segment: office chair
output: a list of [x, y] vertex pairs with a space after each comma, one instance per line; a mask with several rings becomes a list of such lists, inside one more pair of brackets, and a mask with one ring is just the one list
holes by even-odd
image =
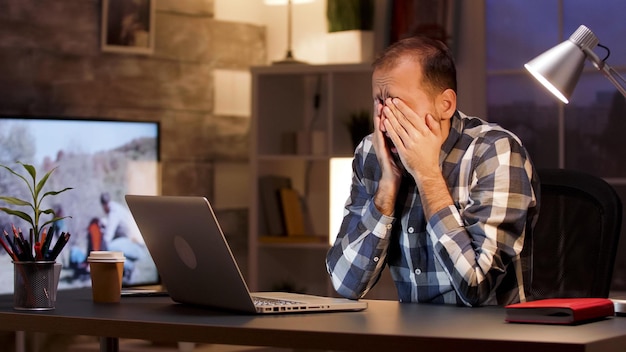
[[579, 297], [608, 297], [611, 284], [613, 268], [620, 234], [622, 215], [622, 203], [614, 188], [601, 178], [577, 171], [562, 169], [538, 169], [541, 187], [539, 216], [531, 236], [527, 236], [522, 254], [525, 288], [527, 300], [550, 298]]

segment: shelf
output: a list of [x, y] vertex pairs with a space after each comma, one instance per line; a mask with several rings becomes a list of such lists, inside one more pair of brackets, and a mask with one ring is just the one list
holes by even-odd
[[323, 236], [304, 235], [300, 236], [259, 236], [259, 244], [264, 245], [282, 245], [305, 244], [322, 244], [328, 246], [328, 236]]
[[251, 69], [253, 74], [263, 74], [280, 75], [284, 74], [291, 75], [320, 74], [327, 74], [331, 73], [335, 74], [346, 73], [356, 73], [371, 72], [371, 66], [368, 62], [363, 64], [341, 64], [319, 65], [305, 65], [261, 66], [256, 66]]
[[[301, 65], [252, 67], [252, 89], [251, 152], [251, 202], [249, 218], [249, 283], [252, 290], [268, 290], [284, 280], [298, 287], [306, 287], [312, 293], [329, 295], [333, 293], [324, 263], [326, 252], [330, 247], [330, 221], [331, 195], [332, 186], [337, 187], [338, 182], [331, 183], [330, 173], [334, 158], [353, 158], [354, 149], [351, 134], [345, 123], [357, 112], [372, 110], [371, 85], [371, 68], [369, 64], [341, 64], [337, 65]], [[301, 199], [305, 217], [306, 233], [316, 236], [269, 236], [269, 228], [278, 223], [275, 209], [261, 199], [270, 199], [267, 192], [262, 192], [258, 182], [267, 175], [289, 180], [289, 187], [297, 191]], [[347, 187], [340, 181], [340, 204], [348, 197], [351, 172], [348, 168], [343, 179], [348, 183]], [[342, 214], [340, 209], [332, 213]]]

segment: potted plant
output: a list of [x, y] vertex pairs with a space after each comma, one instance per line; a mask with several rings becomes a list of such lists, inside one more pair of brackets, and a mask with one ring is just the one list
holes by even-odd
[[374, 18], [375, 4], [374, 0], [327, 0], [327, 20], [328, 28], [327, 41], [328, 61], [332, 63], [357, 63], [368, 62], [372, 60], [374, 55]]
[[[52, 246], [52, 240], [54, 233], [54, 226], [50, 226], [47, 232], [45, 226], [67, 217], [57, 217], [53, 209], [43, 209], [43, 200], [73, 188], [67, 187], [58, 191], [44, 191], [44, 186], [56, 168], [51, 170], [38, 181], [36, 169], [31, 165], [18, 162], [29, 175], [25, 176], [4, 165], [0, 165], [25, 183], [29, 191], [31, 199], [26, 200], [12, 196], [0, 195], [0, 200], [13, 206], [28, 208], [30, 212], [14, 209], [4, 206], [0, 207], [0, 210], [10, 215], [16, 216], [27, 222], [30, 226], [28, 238], [12, 225], [13, 240], [4, 229], [4, 240], [0, 239], [1, 244], [13, 260], [15, 277], [14, 284], [14, 308], [19, 309], [53, 309], [56, 297], [56, 290], [58, 282], [58, 273], [55, 273], [55, 262], [57, 256], [69, 239], [70, 233], [61, 233], [56, 243]], [[43, 215], [51, 215], [50, 219], [45, 221], [40, 225]], [[57, 266], [59, 273], [61, 266]]]

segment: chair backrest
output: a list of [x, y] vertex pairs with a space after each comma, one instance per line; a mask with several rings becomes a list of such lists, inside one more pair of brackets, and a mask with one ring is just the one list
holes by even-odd
[[541, 187], [539, 215], [531, 236], [527, 236], [524, 250], [522, 254], [526, 295], [528, 300], [558, 297], [608, 297], [611, 285], [613, 269], [620, 232], [622, 216], [622, 203], [614, 188], [601, 178], [578, 171], [562, 169], [538, 169]]

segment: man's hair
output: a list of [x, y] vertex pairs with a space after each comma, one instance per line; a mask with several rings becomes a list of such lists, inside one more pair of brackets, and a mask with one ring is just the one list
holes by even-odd
[[441, 41], [424, 36], [419, 35], [403, 39], [394, 43], [385, 49], [377, 59], [373, 62], [372, 67], [376, 70], [389, 70], [397, 66], [403, 60], [411, 60], [421, 65], [423, 76], [423, 83], [431, 94], [441, 93], [446, 89], [452, 89], [456, 94], [457, 88], [456, 69], [453, 57], [448, 47]]

